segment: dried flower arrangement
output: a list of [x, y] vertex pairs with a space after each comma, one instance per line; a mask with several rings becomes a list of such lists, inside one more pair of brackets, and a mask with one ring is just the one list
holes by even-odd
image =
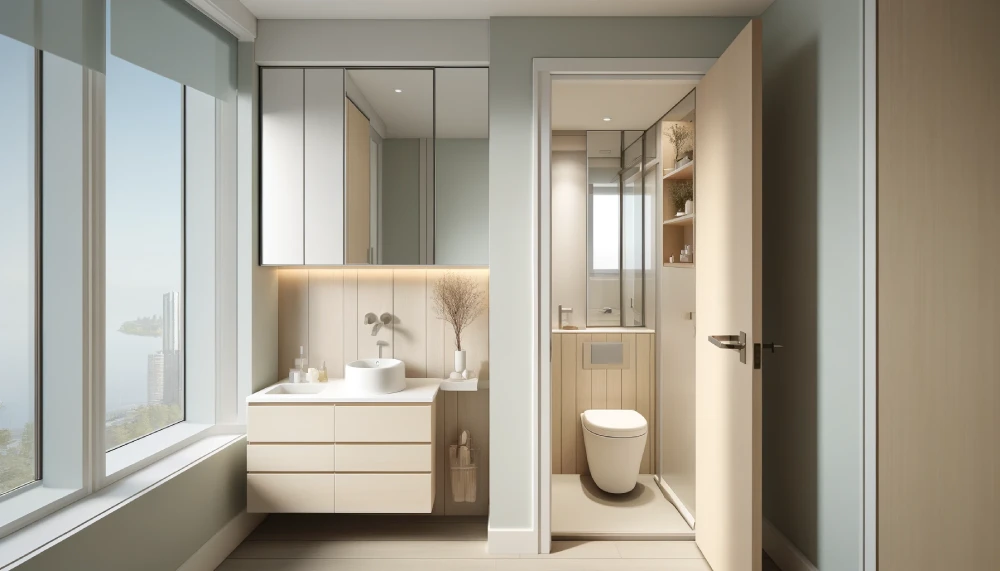
[[457, 351], [462, 351], [461, 338], [463, 330], [477, 318], [486, 309], [487, 301], [486, 294], [478, 285], [477, 281], [472, 276], [462, 275], [452, 272], [448, 272], [433, 286], [432, 297], [435, 311], [438, 316], [452, 325], [455, 333], [455, 342]]
[[693, 180], [670, 180], [670, 194], [677, 212], [684, 212], [685, 208], [685, 203], [689, 200], [693, 200]]
[[673, 123], [666, 131], [666, 136], [675, 149], [675, 161], [680, 161], [684, 155], [693, 150], [693, 133], [689, 125], [685, 123]]

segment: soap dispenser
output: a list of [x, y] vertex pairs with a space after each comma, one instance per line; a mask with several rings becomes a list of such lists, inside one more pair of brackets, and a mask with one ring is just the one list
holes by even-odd
[[306, 382], [307, 360], [304, 354], [304, 347], [300, 345], [300, 350], [299, 357], [294, 360], [294, 367], [289, 372], [289, 382], [295, 383]]

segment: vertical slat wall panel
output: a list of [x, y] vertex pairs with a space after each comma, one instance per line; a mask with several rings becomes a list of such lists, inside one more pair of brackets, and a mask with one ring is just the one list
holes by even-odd
[[309, 352], [308, 357], [310, 365], [318, 368], [325, 362], [328, 374], [335, 378], [342, 375], [344, 370], [344, 316], [343, 307], [344, 301], [343, 270], [314, 270], [309, 272], [308, 299], [309, 312], [308, 327]]
[[[433, 285], [449, 270], [435, 269], [346, 269], [279, 270], [279, 368], [276, 379], [285, 378], [301, 345], [305, 347], [311, 366], [318, 366], [324, 359], [331, 379], [343, 378], [344, 364], [357, 359], [377, 356], [376, 340], [386, 341], [383, 356], [394, 356], [406, 362], [408, 377], [444, 378], [453, 368], [455, 347], [452, 328], [436, 315], [432, 302]], [[487, 515], [489, 499], [489, 390], [481, 390], [473, 393], [442, 393], [438, 403], [435, 434], [436, 497], [433, 513], [437, 515]], [[451, 479], [448, 464], [448, 446], [456, 441], [462, 430], [470, 430], [477, 453], [477, 498], [475, 502], [455, 502], [451, 493]], [[484, 312], [463, 332], [463, 347], [467, 352], [467, 367], [486, 385], [489, 380], [488, 312]], [[371, 336], [371, 325], [363, 324], [364, 313], [371, 312], [378, 316], [385, 310], [394, 316], [394, 323], [381, 329], [376, 337]], [[488, 270], [456, 270], [474, 278], [488, 295]]]
[[571, 334], [566, 337], [575, 337], [576, 355], [575, 360], [577, 391], [576, 407], [573, 419], [576, 448], [576, 463], [575, 468], [571, 465], [563, 465], [567, 473], [579, 473], [584, 474], [589, 472], [587, 464], [580, 415], [586, 410], [593, 408], [592, 378], [591, 371], [582, 369], [583, 355], [583, 343], [591, 341], [592, 337], [586, 334]]
[[308, 274], [300, 272], [279, 270], [278, 301], [278, 369], [275, 373], [276, 379], [285, 379], [299, 354], [299, 346], [304, 347], [307, 355], [310, 349], [308, 336], [309, 323]]
[[551, 377], [551, 430], [552, 434], [551, 445], [551, 453], [552, 473], [557, 474], [563, 473], [561, 448], [562, 438], [562, 356], [562, 338], [558, 335], [552, 335], [551, 350], [551, 364], [552, 368]]
[[[602, 408], [636, 410], [646, 418], [649, 428], [646, 447], [641, 467], [641, 473], [653, 473], [655, 444], [655, 384], [652, 380], [655, 358], [652, 348], [653, 333], [596, 334], [576, 333], [553, 333], [552, 338], [552, 470], [553, 474], [588, 474], [588, 470], [580, 414], [585, 410]], [[628, 366], [623, 369], [583, 369], [583, 343], [602, 341], [620, 341], [630, 346]]]
[[562, 378], [563, 411], [561, 420], [562, 424], [562, 465], [566, 467], [577, 467], [577, 439], [579, 430], [576, 412], [577, 408], [576, 374], [578, 369], [577, 350], [576, 339], [571, 335], [564, 335], [558, 340], [562, 342]]
[[[622, 409], [622, 369], [607, 369], [607, 389], [606, 406], [610, 409]], [[606, 336], [608, 342], [622, 342], [622, 334], [610, 334]]]

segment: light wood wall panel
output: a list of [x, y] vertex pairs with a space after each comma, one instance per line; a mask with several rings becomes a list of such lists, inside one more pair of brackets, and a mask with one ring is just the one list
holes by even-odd
[[1000, 189], [1000, 67], [996, 56], [1000, 53], [1000, 4], [994, 0], [879, 0], [878, 9], [878, 567], [880, 571], [928, 571], [942, 569], [1000, 569], [1000, 347], [1000, 253]]
[[[588, 409], [621, 409], [636, 410], [646, 418], [648, 425], [646, 447], [641, 466], [641, 473], [652, 473], [656, 431], [655, 418], [655, 385], [652, 381], [655, 355], [652, 350], [653, 333], [620, 334], [554, 333], [552, 337], [552, 473], [557, 474], [589, 474], [580, 415]], [[625, 369], [583, 369], [583, 343], [603, 341], [631, 343], [630, 361]]]
[[[283, 270], [279, 271], [279, 365], [275, 379], [285, 379], [301, 344], [305, 348], [311, 367], [326, 361], [330, 379], [343, 378], [343, 366], [350, 361], [377, 356], [377, 341], [384, 341], [383, 356], [399, 358], [406, 364], [407, 378], [444, 378], [454, 367], [454, 336], [452, 328], [435, 314], [431, 297], [434, 285], [449, 270], [474, 277], [488, 294], [489, 270], [346, 268], [341, 269]], [[440, 413], [435, 418], [437, 447], [434, 461], [439, 477], [434, 484], [436, 488], [434, 513], [440, 515], [484, 515], [488, 513], [489, 483], [489, 390], [480, 390], [474, 393], [442, 393]], [[447, 463], [448, 445], [457, 441], [463, 429], [471, 432], [477, 452], [477, 502], [454, 502], [450, 492], [451, 481]], [[463, 332], [463, 347], [467, 352], [467, 365], [480, 379], [481, 385], [489, 383], [489, 312], [485, 312]], [[378, 316], [385, 311], [393, 315], [393, 324], [382, 328], [376, 336], [371, 336], [371, 325], [362, 324], [365, 313], [372, 312]]]

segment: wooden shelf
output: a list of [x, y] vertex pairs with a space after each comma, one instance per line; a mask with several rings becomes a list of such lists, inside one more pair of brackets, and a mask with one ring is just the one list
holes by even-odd
[[693, 179], [694, 171], [694, 162], [693, 160], [682, 166], [665, 173], [663, 176], [663, 180], [688, 180]]
[[693, 262], [689, 263], [678, 262], [672, 263], [666, 262], [668, 263], [663, 263], [663, 267], [691, 268], [694, 268], [695, 264]]
[[681, 216], [678, 216], [670, 219], [664, 220], [663, 225], [666, 226], [691, 226], [694, 222], [695, 215], [696, 214], [692, 213]]

